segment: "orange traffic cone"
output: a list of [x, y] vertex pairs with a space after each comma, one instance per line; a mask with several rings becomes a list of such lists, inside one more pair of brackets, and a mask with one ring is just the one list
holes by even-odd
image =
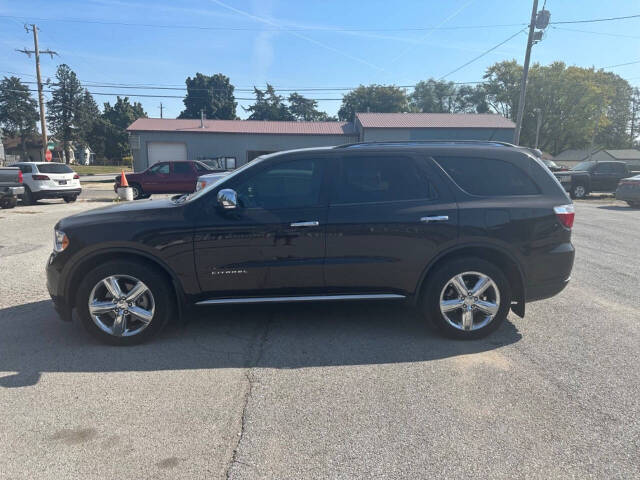
[[129, 187], [129, 186], [124, 170], [122, 170], [120, 183], [120, 187]]

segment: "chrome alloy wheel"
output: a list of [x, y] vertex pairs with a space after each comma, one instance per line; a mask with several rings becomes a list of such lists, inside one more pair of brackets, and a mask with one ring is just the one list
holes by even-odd
[[101, 330], [115, 337], [127, 337], [136, 335], [143, 331], [152, 321], [155, 310], [154, 298], [149, 288], [141, 281], [133, 277], [125, 275], [112, 275], [98, 282], [90, 292], [88, 304], [89, 312], [93, 321]]
[[457, 275], [449, 280], [445, 285], [440, 295], [440, 311], [447, 322], [456, 329], [466, 331], [477, 330], [486, 326], [492, 321], [498, 312], [500, 305], [500, 295], [498, 287], [490, 277], [478, 272], [469, 271]]

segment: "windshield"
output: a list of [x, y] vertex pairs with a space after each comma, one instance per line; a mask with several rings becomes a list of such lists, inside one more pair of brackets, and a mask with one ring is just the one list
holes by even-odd
[[47, 164], [41, 164], [37, 165], [38, 170], [40, 173], [61, 174], [69, 173], [73, 173], [73, 170], [68, 166], [64, 164], [56, 163], [51, 163]]
[[570, 170], [575, 171], [586, 171], [590, 169], [595, 163], [595, 162], [590, 161], [586, 161], [578, 164], [571, 168]]
[[240, 167], [231, 173], [223, 176], [219, 179], [200, 190], [182, 196], [174, 200], [178, 203], [186, 203], [197, 199], [205, 195], [214, 188], [215, 188], [222, 183], [251, 167], [260, 163], [271, 155], [266, 155], [264, 156], [258, 157], [252, 161]]
[[543, 161], [547, 167], [552, 168], [559, 168], [557, 164], [554, 161], [545, 159]]

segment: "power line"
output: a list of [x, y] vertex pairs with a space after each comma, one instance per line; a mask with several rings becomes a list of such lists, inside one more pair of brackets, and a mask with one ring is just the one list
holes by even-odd
[[514, 34], [510, 36], [506, 39], [494, 46], [460, 66], [446, 74], [440, 77], [440, 81], [441, 80], [458, 71], [464, 68], [474, 62], [483, 57], [492, 51], [498, 48], [517, 36], [526, 29], [521, 29]]
[[624, 63], [613, 65], [602, 67], [600, 68], [612, 68], [629, 65], [636, 64], [640, 63], [640, 60], [636, 61], [635, 61]]
[[626, 19], [639, 18], [640, 14], [624, 16], [617, 17], [613, 17], [594, 19], [579, 20], [569, 21], [563, 21], [549, 22], [550, 25], [572, 24], [587, 23], [591, 23], [611, 21], [622, 20]]
[[613, 33], [605, 32], [598, 32], [589, 30], [573, 29], [575, 28], [558, 27], [552, 26], [553, 29], [556, 30], [574, 32], [589, 34], [596, 35], [616, 37], [636, 39], [640, 39], [640, 36]]
[[[77, 23], [118, 26], [172, 29], [182, 29], [220, 31], [255, 31], [259, 32], [266, 31], [307, 32], [311, 31], [346, 32], [383, 32], [406, 31], [453, 30], [497, 28], [519, 26], [526, 26], [526, 23], [497, 24], [461, 25], [456, 26], [392, 27], [370, 27], [366, 28], [334, 26], [290, 27], [275, 27], [269, 28], [190, 25], [142, 23], [128, 22], [107, 21], [92, 19], [29, 17], [10, 15], [0, 15], [0, 18], [5, 18], [21, 20], [68, 23]], [[590, 23], [603, 22], [639, 18], [640, 14], [624, 16], [578, 20], [560, 21], [550, 22], [551, 25]]]

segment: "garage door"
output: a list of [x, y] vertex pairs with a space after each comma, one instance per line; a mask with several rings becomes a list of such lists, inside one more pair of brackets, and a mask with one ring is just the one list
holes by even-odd
[[187, 160], [187, 151], [185, 143], [163, 142], [150, 142], [147, 144], [148, 156], [148, 165], [150, 166], [158, 162], [167, 161], [183, 161]]

